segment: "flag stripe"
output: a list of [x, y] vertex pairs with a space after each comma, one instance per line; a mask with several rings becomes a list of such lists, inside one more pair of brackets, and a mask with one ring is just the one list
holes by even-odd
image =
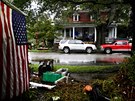
[[[3, 34], [3, 31], [2, 28], [3, 30], [2, 25], [2, 20], [1, 22], [2, 18], [2, 14], [0, 12], [0, 49], [1, 47], [0, 52], [0, 58], [1, 56], [0, 61], [0, 66], [1, 66], [3, 66], [3, 54], [2, 47], [3, 39], [2, 36], [3, 38], [2, 32]], [[2, 77], [3, 73], [2, 70], [3, 72], [3, 68], [1, 67], [0, 70], [0, 81], [2, 81]], [[0, 96], [2, 96], [2, 83], [0, 83]], [[0, 10], [1, 8], [1, 1], [0, 3]]]
[[25, 82], [25, 90], [27, 90], [29, 84], [28, 81], [29, 81], [28, 76], [28, 69], [26, 69], [28, 66], [28, 53], [27, 55], [28, 51], [27, 50], [28, 48], [26, 44], [24, 47], [24, 59], [27, 59], [27, 61], [25, 61], [25, 65], [23, 66], [25, 66], [24, 70], [24, 74], [27, 74], [23, 77], [26, 79]]
[[4, 13], [4, 21], [5, 27], [4, 25], [5, 30], [5, 34], [7, 43], [7, 46], [5, 50], [6, 52], [6, 61], [5, 61], [7, 64], [5, 68], [6, 68], [6, 73], [7, 77], [6, 84], [6, 96], [9, 97], [10, 95], [10, 84], [11, 74], [10, 70], [11, 68], [10, 63], [11, 65], [10, 57], [11, 59], [10, 53], [11, 49], [10, 51], [10, 37], [8, 28], [7, 19], [7, 14], [9, 13], [8, 10], [8, 9], [5, 5], [4, 3], [2, 6], [3, 8], [4, 6], [4, 10], [2, 11], [6, 11]]
[[13, 85], [14, 77], [13, 76], [14, 72], [13, 68], [14, 70], [13, 66], [14, 68], [14, 61], [13, 60], [14, 54], [12, 50], [14, 46], [13, 45], [13, 36], [12, 36], [10, 23], [11, 21], [10, 22], [11, 18], [11, 10], [8, 6], [7, 8], [7, 13], [5, 14], [7, 14], [6, 18], [7, 16], [7, 21], [8, 25], [7, 23], [8, 27], [8, 31], [10, 38], [9, 42], [10, 44], [10, 78], [11, 76], [10, 81], [10, 98], [14, 97], [13, 96]]
[[2, 2], [1, 5], [1, 10], [2, 10], [1, 14], [2, 16], [1, 17], [2, 21], [2, 25], [3, 33], [2, 31], [3, 37], [2, 36], [3, 39], [2, 46], [3, 60], [2, 64], [3, 63], [2, 65], [3, 69], [2, 74], [3, 72], [2, 79], [2, 95], [1, 96], [3, 100], [6, 96], [6, 85], [7, 87], [6, 83], [7, 79], [6, 69], [7, 65], [6, 56], [7, 52], [6, 54], [7, 50], [6, 52], [7, 47], [7, 43], [6, 34], [5, 35], [6, 32], [5, 31], [6, 27], [5, 29], [5, 25], [4, 21], [5, 23], [4, 15], [5, 11], [4, 13], [4, 6]]
[[25, 82], [26, 80], [25, 85], [25, 90], [28, 90], [29, 86], [29, 74], [28, 76], [29, 72], [28, 61], [28, 45], [25, 45], [25, 50], [24, 54], [25, 52], [24, 56], [26, 56], [24, 58], [26, 59], [25, 64], [25, 75], [26, 73], [25, 77], [26, 79]]
[[[21, 68], [19, 68], [18, 71], [18, 75], [19, 87], [19, 94], [20, 96], [22, 89], [21, 91], [22, 87], [21, 82], [22, 84], [21, 79]], [[17, 53], [17, 55], [17, 60], [18, 66], [16, 67], [21, 67], [20, 61], [18, 60], [20, 60], [18, 55]], [[18, 52], [19, 52], [19, 47], [16, 47], [16, 50], [18, 54]]]
[[16, 48], [14, 34], [13, 36], [12, 22], [12, 11], [10, 8], [10, 16], [9, 23], [10, 27], [9, 25], [12, 39], [12, 47], [13, 45], [12, 49], [16, 51], [12, 51], [13, 61], [13, 68], [14, 66], [13, 71], [13, 75], [14, 79], [13, 82], [14, 80], [13, 85], [13, 94], [14, 96], [18, 96], [19, 94], [19, 87], [18, 74], [18, 69], [17, 56]]
[[24, 89], [25, 91], [26, 89], [25, 86], [26, 88], [25, 81], [26, 83], [25, 79], [26, 79], [25, 75], [26, 77], [25, 72], [25, 67], [26, 69], [25, 65], [26, 67], [25, 63], [25, 59], [24, 61], [25, 57], [24, 55], [25, 49], [25, 45], [23, 45], [22, 47], [21, 54], [22, 52], [21, 56], [22, 54], [22, 60], [23, 58], [22, 64], [23, 66], [21, 67], [24, 67], [22, 70], [23, 73], [21, 74], [25, 74], [23, 76], [23, 80], [24, 82], [23, 83], [24, 87], [23, 85]]
[[23, 63], [22, 50], [22, 46], [18, 46], [19, 50], [18, 54], [19, 52], [19, 58], [20, 62], [19, 60], [20, 64], [19, 62], [20, 66], [20, 78], [21, 82], [20, 80], [21, 84], [21, 93], [23, 93], [23, 88], [24, 90], [23, 86], [24, 88], [23, 83]]

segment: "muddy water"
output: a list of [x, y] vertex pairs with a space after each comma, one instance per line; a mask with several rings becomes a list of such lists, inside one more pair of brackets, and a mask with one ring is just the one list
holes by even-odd
[[[53, 53], [39, 53], [29, 52], [29, 58], [30, 62], [34, 64], [35, 63], [39, 64], [39, 60], [52, 59], [54, 60], [54, 66], [55, 64], [70, 65], [109, 65], [107, 64], [112, 65], [116, 65], [121, 63], [125, 57], [130, 57], [130, 55], [128, 54], [117, 53], [111, 54], [69, 54]], [[117, 73], [117, 71], [113, 72], [109, 71], [110, 72], [100, 73], [71, 73], [70, 76], [74, 79], [78, 80], [79, 81], [88, 82], [95, 79], [104, 79], [102, 80], [106, 79], [111, 76], [115, 74], [113, 73]]]
[[113, 64], [118, 64], [122, 62], [125, 57], [129, 57], [131, 55], [127, 54], [118, 53], [110, 54], [68, 54], [52, 53], [41, 53], [29, 52], [29, 62], [34, 64], [35, 63], [39, 63], [39, 60], [52, 59], [54, 60], [54, 64], [73, 65], [98, 65]]
[[71, 72], [70, 77], [78, 81], [87, 82], [91, 82], [92, 80], [101, 79], [99, 80], [104, 80], [116, 74], [117, 73], [72, 73]]

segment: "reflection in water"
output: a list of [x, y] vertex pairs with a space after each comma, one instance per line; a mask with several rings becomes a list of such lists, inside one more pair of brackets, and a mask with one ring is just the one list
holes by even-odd
[[99, 65], [106, 64], [118, 64], [122, 62], [123, 61], [125, 57], [129, 57], [129, 55], [119, 54], [112, 54], [108, 55], [104, 54], [66, 54], [50, 53], [29, 53], [29, 62], [32, 63], [37, 63], [35, 64], [39, 63], [40, 60], [51, 59], [55, 60], [54, 61], [54, 64], [61, 64], [70, 65], [68, 64], [73, 65], [94, 65], [94, 64], [98, 65], [99, 63]]
[[[103, 59], [99, 58], [94, 58], [96, 59], [92, 58], [91, 60], [87, 59], [78, 59], [80, 60], [74, 59], [54, 59], [54, 64], [61, 64], [66, 65], [70, 64], [71, 65], [97, 65], [112, 64], [118, 64], [123, 63], [121, 62], [125, 59], [123, 58], [101, 58]], [[36, 59], [38, 60], [35, 59], [30, 62], [32, 63], [36, 64], [34, 63], [38, 64], [39, 62], [39, 60], [45, 60], [43, 59]]]
[[70, 76], [71, 77], [78, 81], [88, 82], [95, 79], [95, 80], [98, 79], [103, 80], [107, 79], [112, 76], [116, 74], [114, 73], [71, 73]]
[[123, 58], [117, 58], [119, 57], [114, 58], [108, 57], [109, 58], [104, 58], [100, 59], [102, 58], [96, 60], [96, 63], [105, 63], [116, 64], [123, 63], [121, 62], [125, 59]]

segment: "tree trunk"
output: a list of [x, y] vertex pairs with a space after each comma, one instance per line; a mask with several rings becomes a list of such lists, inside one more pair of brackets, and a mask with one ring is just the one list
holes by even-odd
[[131, 24], [130, 22], [131, 26], [131, 30], [132, 34], [131, 32], [132, 36], [132, 50], [131, 55], [132, 57], [135, 53], [135, 43], [134, 45], [135, 41], [135, 0], [131, 0], [130, 3], [130, 4], [132, 8], [131, 7], [132, 12], [131, 17]]

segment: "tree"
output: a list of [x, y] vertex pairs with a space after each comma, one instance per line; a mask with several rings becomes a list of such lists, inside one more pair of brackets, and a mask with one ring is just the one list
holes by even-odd
[[56, 26], [52, 24], [52, 21], [48, 19], [47, 15], [43, 15], [43, 14], [39, 16], [38, 17], [35, 22], [34, 24], [30, 24], [28, 27], [28, 35], [30, 38], [31, 40], [32, 38], [36, 40], [36, 43], [37, 47], [41, 46], [43, 47], [48, 46], [46, 47], [50, 46], [53, 46], [53, 42], [55, 38], [57, 38], [58, 35], [61, 35], [55, 31], [59, 30], [61, 27], [58, 25]]
[[20, 0], [22, 1], [18, 0], [7, 0], [10, 2], [20, 9], [24, 11], [24, 9], [30, 7], [31, 1], [34, 1], [32, 0]]
[[[132, 13], [131, 14], [131, 23], [130, 21], [132, 35], [132, 40], [133, 38], [132, 43], [132, 51], [131, 55], [132, 57], [134, 53], [135, 55], [134, 51], [135, 53], [135, 43], [134, 45], [135, 41], [135, 1], [133, 0], [129, 0], [129, 2], [128, 2], [131, 6]], [[124, 1], [127, 2], [126, 0]]]
[[44, 44], [45, 45], [47, 45], [47, 41], [49, 40], [53, 40], [55, 36], [54, 35], [54, 31], [53, 33], [54, 29], [55, 28], [51, 25], [51, 21], [45, 20], [47, 21], [43, 20], [43, 18], [40, 19], [42, 20], [37, 21], [37, 23], [35, 23], [34, 28], [35, 32], [38, 32], [38, 40], [42, 41]]
[[[89, 9], [89, 10], [93, 9], [94, 12], [98, 13], [99, 11], [99, 9], [104, 9], [106, 8], [110, 10], [109, 13], [110, 11], [109, 15], [111, 15], [107, 18], [110, 18], [105, 22], [107, 23], [103, 23], [99, 22], [99, 25], [102, 25], [106, 27], [106, 25], [109, 25], [114, 19], [114, 21], [118, 20], [116, 21], [121, 21], [125, 23], [125, 25], [131, 24], [130, 26], [132, 34], [133, 39], [133, 43], [135, 42], [135, 33], [134, 35], [135, 31], [134, 29], [135, 25], [135, 13], [134, 15], [135, 7], [135, 1], [133, 0], [36, 0], [39, 2], [37, 3], [42, 5], [40, 9], [40, 13], [41, 12], [49, 10], [51, 12], [56, 14], [56, 17], [54, 18], [60, 18], [65, 10], [65, 9], [72, 12], [72, 11], [76, 9], [78, 5], [84, 9]], [[128, 20], [130, 13], [130, 9], [132, 12], [130, 22], [132, 23], [129, 23], [129, 18]], [[132, 50], [135, 51], [135, 45], [133, 44], [133, 46]], [[25, 0], [27, 1], [23, 1], [25, 2], [30, 2], [30, 0]], [[15, 0], [16, 1], [15, 3], [17, 3], [17, 1], [19, 1], [20, 0]], [[103, 28], [101, 28], [101, 31], [102, 33], [102, 29], [105, 29]], [[28, 3], [24, 3], [26, 4]]]
[[[60, 29], [61, 29], [62, 26], [58, 25], [54, 25], [52, 19], [49, 18], [49, 14], [44, 11], [41, 11], [43, 10], [39, 8], [41, 7], [35, 9], [31, 9], [31, 5], [30, 4], [36, 1], [32, 0], [27, 0], [16, 2], [19, 0], [14, 0], [13, 4], [15, 4], [19, 9], [20, 7], [24, 8], [20, 10], [24, 11], [27, 15], [26, 17], [27, 21], [27, 26], [28, 40], [31, 44], [31, 42], [35, 44], [36, 44], [37, 48], [40, 46], [45, 46], [49, 47], [53, 46], [53, 45], [54, 38], [58, 38], [56, 37], [62, 34], [57, 33], [56, 31]], [[39, 4], [40, 6], [40, 1], [38, 2]], [[37, 3], [37, 0], [36, 2]]]
[[[44, 5], [42, 9], [46, 10], [47, 9], [51, 8], [50, 11], [55, 12], [55, 10], [56, 8], [58, 13], [55, 15], [59, 14], [60, 15], [55, 17], [57, 18], [58, 16], [59, 18], [63, 15], [66, 15], [64, 11], [66, 7], [66, 9], [67, 13], [71, 13], [76, 10], [78, 6], [82, 9], [85, 10], [90, 10], [88, 11], [92, 14], [95, 14], [95, 19], [97, 22], [98, 27], [97, 27], [99, 36], [98, 41], [98, 45], [102, 44], [103, 42], [104, 44], [105, 39], [105, 35], [104, 35], [107, 30], [108, 30], [108, 26], [114, 21], [119, 22], [125, 25], [126, 26], [128, 26], [129, 20], [130, 9], [131, 9], [129, 4], [125, 4], [125, 2], [124, 1], [116, 0], [57, 0], [59, 1], [53, 0], [44, 0], [43, 6]], [[108, 10], [109, 15], [108, 15], [107, 19], [104, 20], [104, 22], [98, 17], [100, 14], [100, 10]], [[50, 6], [54, 6], [52, 7]]]

